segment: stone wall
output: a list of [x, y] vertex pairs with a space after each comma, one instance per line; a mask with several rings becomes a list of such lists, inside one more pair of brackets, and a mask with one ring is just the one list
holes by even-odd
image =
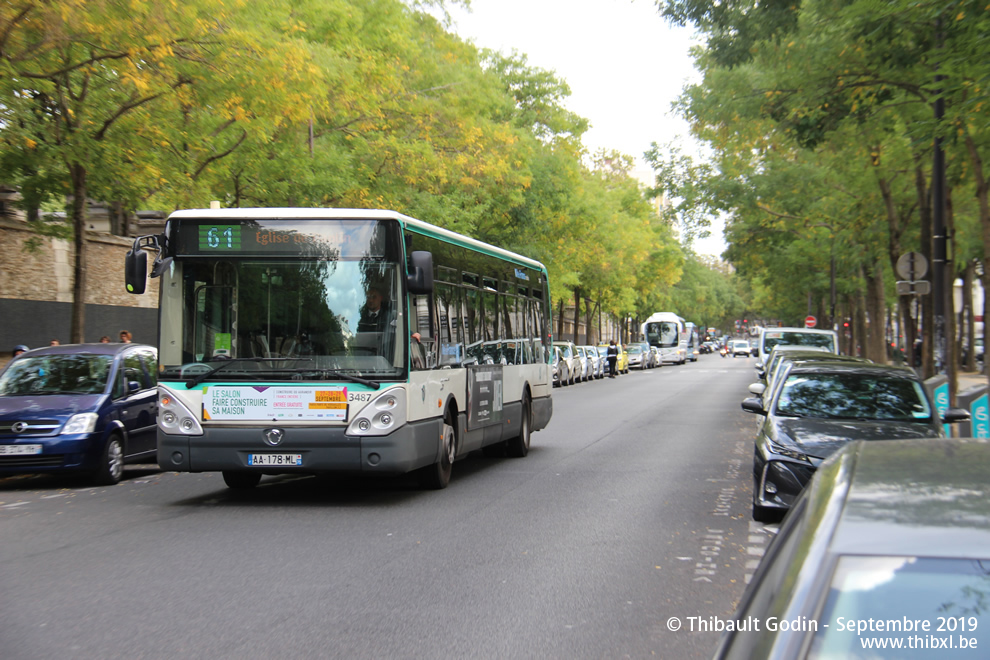
[[[14, 345], [25, 343], [33, 348], [47, 344], [54, 337], [65, 343], [69, 340], [73, 283], [74, 247], [72, 242], [40, 236], [40, 247], [34, 251], [25, 250], [26, 241], [35, 236], [22, 221], [0, 219], [0, 315], [4, 320], [0, 325], [0, 355], [7, 356]], [[124, 256], [134, 242], [130, 239], [94, 232], [87, 232], [88, 250], [85, 335], [86, 341], [98, 341], [101, 336], [108, 335], [115, 340], [120, 330], [125, 328], [134, 333], [136, 342], [157, 344], [158, 279], [150, 280], [145, 295], [133, 295], [126, 292], [124, 281]]]

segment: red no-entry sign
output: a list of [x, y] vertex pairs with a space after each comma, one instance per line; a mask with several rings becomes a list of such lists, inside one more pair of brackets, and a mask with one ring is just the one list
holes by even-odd
[[808, 328], [814, 328], [817, 322], [816, 317], [810, 315], [805, 318], [805, 326]]

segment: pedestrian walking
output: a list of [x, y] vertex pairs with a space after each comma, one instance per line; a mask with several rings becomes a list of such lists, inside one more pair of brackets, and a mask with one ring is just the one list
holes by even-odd
[[618, 356], [618, 348], [614, 339], [611, 340], [606, 352], [606, 356], [609, 364], [609, 377], [615, 379]]

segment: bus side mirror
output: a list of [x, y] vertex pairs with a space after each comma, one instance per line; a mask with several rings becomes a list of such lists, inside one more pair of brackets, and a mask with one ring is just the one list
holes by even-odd
[[424, 295], [429, 294], [433, 291], [433, 269], [432, 254], [427, 251], [412, 251], [410, 254], [409, 265], [409, 271], [407, 275], [407, 284], [409, 292], [413, 294], [420, 294]]
[[126, 289], [129, 293], [136, 294], [142, 294], [145, 292], [147, 279], [147, 254], [135, 243], [134, 247], [126, 253], [125, 260], [125, 281]]

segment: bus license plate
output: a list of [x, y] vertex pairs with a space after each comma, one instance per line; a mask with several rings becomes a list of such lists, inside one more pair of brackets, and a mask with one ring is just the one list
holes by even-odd
[[28, 445], [0, 445], [0, 455], [37, 455], [42, 453], [42, 445], [38, 444], [30, 444]]
[[302, 466], [302, 454], [248, 454], [248, 466]]

